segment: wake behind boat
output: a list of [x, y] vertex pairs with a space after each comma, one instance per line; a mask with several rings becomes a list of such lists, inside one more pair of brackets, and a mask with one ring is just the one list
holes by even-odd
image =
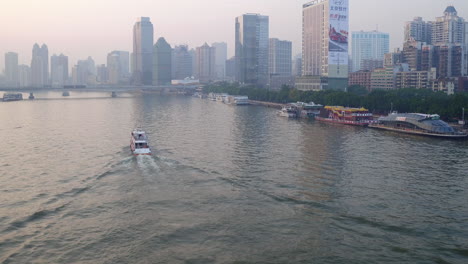
[[140, 155], [152, 155], [151, 150], [148, 143], [148, 139], [144, 130], [135, 129], [131, 134], [131, 140], [130, 145], [133, 155], [137, 156]]

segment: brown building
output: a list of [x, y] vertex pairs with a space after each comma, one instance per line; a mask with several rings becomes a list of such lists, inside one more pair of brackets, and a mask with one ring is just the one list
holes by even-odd
[[348, 82], [349, 86], [356, 85], [358, 85], [364, 87], [369, 90], [371, 87], [371, 71], [358, 71], [356, 72], [350, 73], [349, 76]]
[[428, 89], [432, 88], [432, 82], [436, 77], [436, 69], [432, 67], [431, 71], [416, 71], [400, 72], [396, 73], [395, 86], [396, 89], [409, 88], [424, 89]]

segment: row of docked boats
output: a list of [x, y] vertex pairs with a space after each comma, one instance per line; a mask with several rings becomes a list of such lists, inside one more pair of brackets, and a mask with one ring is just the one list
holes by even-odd
[[292, 118], [298, 118], [315, 119], [315, 118], [323, 107], [322, 105], [313, 103], [314, 102], [306, 103], [302, 102], [298, 102], [296, 103], [292, 103], [285, 105], [282, 109], [278, 111], [278, 115], [283, 117]]
[[313, 119], [322, 122], [367, 127], [409, 134], [445, 138], [468, 138], [468, 133], [465, 131], [458, 131], [447, 123], [441, 120], [439, 115], [432, 115], [416, 113], [400, 113], [394, 112], [387, 116], [382, 116], [375, 120], [372, 113], [368, 110], [364, 108], [354, 108], [338, 106], [323, 106], [312, 103], [307, 104], [299, 102], [286, 105], [278, 112], [279, 116], [290, 118], [297, 118], [299, 117]]
[[[221, 102], [226, 104], [239, 106], [244, 105], [249, 105], [250, 103], [248, 96], [232, 95], [230, 95], [226, 93], [209, 93], [207, 97], [210, 101], [214, 101]], [[203, 98], [198, 95], [197, 94], [198, 97]]]

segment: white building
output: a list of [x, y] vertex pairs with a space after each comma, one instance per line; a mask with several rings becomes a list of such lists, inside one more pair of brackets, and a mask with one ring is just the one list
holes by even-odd
[[226, 76], [226, 70], [227, 50], [227, 43], [223, 42], [217, 42], [212, 44], [212, 47], [216, 48], [215, 53], [215, 57], [216, 79], [220, 80], [224, 80]]
[[349, 0], [315, 0], [303, 5], [303, 15], [302, 52], [303, 56], [302, 77], [296, 79], [296, 88], [303, 90], [320, 90], [327, 89], [346, 90], [348, 83], [348, 60]]
[[68, 58], [68, 57], [62, 54], [58, 55], [58, 56], [54, 54], [51, 58], [51, 83], [52, 87], [56, 87], [59, 88], [64, 86], [67, 82], [69, 77]]
[[18, 54], [13, 52], [9, 52], [5, 54], [5, 76], [7, 85], [14, 87], [18, 87]]
[[357, 32], [352, 32], [352, 53], [351, 57], [352, 63], [352, 71], [355, 72], [360, 70], [364, 70], [362, 66], [365, 60], [380, 60], [383, 62], [385, 54], [389, 52], [389, 34], [376, 31], [364, 32], [366, 31], [361, 31]]

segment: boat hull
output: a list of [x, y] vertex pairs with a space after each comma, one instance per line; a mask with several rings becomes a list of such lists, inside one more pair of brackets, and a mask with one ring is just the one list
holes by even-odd
[[334, 119], [328, 118], [324, 118], [317, 116], [316, 115], [315, 120], [322, 122], [333, 123], [347, 125], [355, 126], [359, 126], [364, 127], [369, 126], [369, 123], [367, 122], [363, 122], [347, 121]]
[[400, 129], [389, 127], [384, 126], [376, 124], [369, 125], [370, 129], [371, 128], [390, 131], [399, 133], [415, 135], [429, 137], [441, 138], [460, 139], [466, 139], [468, 138], [468, 134], [439, 134], [420, 131], [407, 129]]

